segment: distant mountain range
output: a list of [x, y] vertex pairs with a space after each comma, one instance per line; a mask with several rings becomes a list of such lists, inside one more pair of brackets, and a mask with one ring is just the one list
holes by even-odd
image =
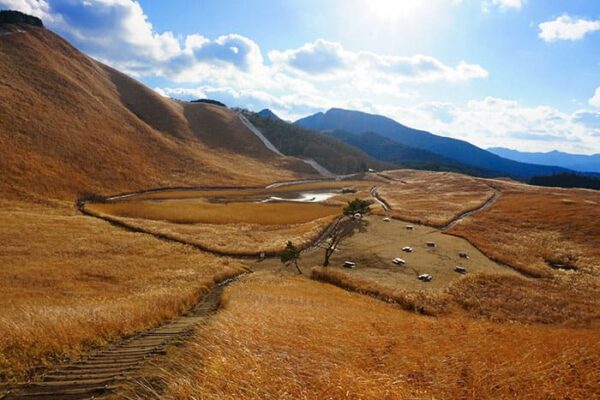
[[499, 156], [509, 159], [521, 162], [553, 166], [558, 166], [581, 172], [593, 172], [600, 173], [600, 154], [589, 155], [571, 154], [558, 151], [553, 151], [544, 153], [538, 152], [522, 152], [506, 148], [498, 147], [493, 148], [488, 148], [487, 150]]
[[[310, 129], [323, 132], [333, 132], [338, 131], [335, 136], [349, 143], [354, 140], [355, 145], [370, 155], [381, 160], [389, 161], [389, 142], [428, 152], [425, 158], [431, 160], [430, 153], [443, 157], [445, 166], [458, 167], [460, 172], [475, 171], [476, 175], [493, 176], [505, 176], [526, 180], [534, 176], [547, 175], [571, 171], [562, 167], [525, 163], [504, 158], [464, 141], [436, 135], [428, 132], [411, 128], [401, 124], [387, 117], [355, 111], [333, 108], [324, 113], [318, 113], [296, 121], [297, 125]], [[355, 134], [374, 133], [378, 136], [371, 135], [367, 140], [340, 134], [339, 131]], [[422, 154], [415, 151], [413, 155]], [[449, 159], [453, 163], [448, 165]], [[387, 144], [383, 139], [388, 139]]]
[[493, 176], [495, 172], [479, 168], [477, 168], [456, 160], [425, 150], [414, 148], [394, 141], [384, 136], [375, 133], [369, 132], [358, 134], [337, 130], [325, 133], [328, 135], [334, 137], [350, 145], [362, 150], [369, 155], [380, 160], [393, 163], [400, 167], [406, 168], [458, 172], [481, 176]]

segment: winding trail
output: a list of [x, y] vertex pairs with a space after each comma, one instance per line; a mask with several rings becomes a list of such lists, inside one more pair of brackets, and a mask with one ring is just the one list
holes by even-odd
[[15, 385], [3, 394], [0, 389], [0, 399], [5, 400], [37, 399], [48, 400], [71, 400], [94, 399], [115, 393], [125, 388], [128, 383], [137, 382], [141, 377], [139, 371], [145, 362], [167, 352], [167, 346], [181, 343], [193, 333], [196, 327], [219, 309], [221, 295], [225, 287], [235, 280], [229, 279], [216, 285], [188, 312], [159, 326], [117, 343], [109, 345], [81, 358], [77, 361], [60, 366], [44, 374], [34, 381]]
[[501, 196], [501, 192], [496, 189], [492, 188], [494, 192], [483, 204], [471, 210], [466, 211], [461, 214], [457, 216], [446, 225], [440, 228], [444, 233], [450, 229], [458, 223], [464, 219], [474, 214], [482, 211], [492, 206]]
[[370, 191], [371, 196], [372, 196], [377, 203], [379, 203], [386, 212], [391, 210], [391, 207], [387, 201], [380, 196], [379, 191], [379, 187], [377, 186], [373, 186]]

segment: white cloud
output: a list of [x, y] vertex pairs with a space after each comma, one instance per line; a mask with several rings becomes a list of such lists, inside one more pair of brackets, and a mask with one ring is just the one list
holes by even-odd
[[565, 14], [551, 21], [547, 21], [539, 24], [540, 33], [537, 35], [546, 42], [551, 42], [561, 40], [569, 40], [573, 41], [582, 39], [587, 34], [595, 31], [600, 30], [600, 21], [596, 20], [575, 19]]
[[469, 64], [463, 61], [454, 67], [445, 64], [433, 57], [424, 55], [404, 56], [395, 56], [383, 55], [365, 51], [353, 52], [347, 50], [339, 43], [318, 39], [299, 48], [282, 51], [273, 51], [269, 52], [269, 58], [274, 66], [296, 73], [302, 74], [306, 78], [311, 78], [321, 79], [325, 76], [359, 80], [363, 77], [369, 76], [376, 80], [384, 80], [400, 82], [423, 82], [440, 80], [453, 81], [459, 81], [488, 77], [488, 72], [478, 64]]
[[518, 101], [489, 97], [479, 100], [471, 100], [461, 107], [448, 103], [430, 102], [407, 108], [384, 106], [375, 106], [367, 111], [384, 114], [393, 118], [409, 126], [468, 141], [481, 147], [503, 146], [532, 151], [548, 151], [556, 149], [581, 153], [600, 152], [600, 113], [586, 110], [579, 110], [569, 115], [549, 106], [524, 107]]
[[598, 87], [595, 91], [595, 92], [592, 98], [589, 99], [589, 104], [593, 106], [600, 107], [600, 87]]
[[211, 41], [199, 35], [191, 35], [187, 37], [185, 46], [186, 52], [192, 54], [197, 62], [223, 64], [231, 64], [243, 70], [248, 70], [260, 67], [263, 63], [262, 55], [259, 46], [250, 39], [240, 35], [234, 34], [219, 36], [216, 40]]
[[520, 10], [523, 6], [527, 0], [484, 0], [482, 3], [482, 8], [484, 12], [488, 12], [491, 7], [497, 7], [502, 11], [506, 11], [510, 9]]
[[[156, 32], [137, 2], [130, 0], [0, 0], [0, 6], [17, 9], [41, 17], [50, 28], [59, 32], [91, 55], [133, 75], [166, 77], [173, 82], [155, 90], [164, 95], [188, 99], [206, 97], [214, 98], [230, 105], [259, 109], [268, 106], [283, 117], [292, 119], [333, 107], [356, 109], [388, 115], [405, 124], [470, 141], [481, 146], [504, 145], [533, 150], [600, 151], [599, 113], [585, 109], [568, 115], [548, 106], [523, 107], [518, 102], [490, 97], [469, 102], [463, 106], [440, 102], [426, 102], [413, 107], [395, 106], [409, 97], [414, 104], [419, 102], [418, 88], [425, 83], [436, 82], [440, 85], [487, 77], [488, 73], [481, 65], [462, 62], [451, 65], [429, 55], [400, 56], [348, 50], [340, 44], [321, 39], [294, 49], [269, 52], [267, 63], [257, 43], [244, 36], [232, 34], [213, 39], [197, 34], [179, 37], [171, 32]], [[489, 5], [504, 9], [517, 9], [523, 6], [523, 1], [490, 0]], [[600, 105], [600, 88], [589, 102], [593, 105]]]
[[308, 43], [297, 49], [286, 50], [282, 52], [275, 51], [269, 52], [269, 57], [272, 62], [277, 65], [284, 65], [309, 74], [315, 73], [320, 74], [326, 73], [347, 68], [352, 61], [353, 54], [344, 50], [340, 44], [327, 41], [322, 39], [319, 39], [312, 43]]

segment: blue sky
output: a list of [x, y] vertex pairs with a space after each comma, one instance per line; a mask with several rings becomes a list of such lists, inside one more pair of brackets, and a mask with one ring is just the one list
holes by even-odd
[[128, 73], [164, 95], [184, 99], [208, 97], [236, 106], [258, 110], [267, 106], [284, 118], [293, 119], [332, 107], [342, 107], [383, 114], [410, 126], [473, 142], [481, 147], [502, 146], [531, 151], [561, 150], [579, 153], [600, 153], [600, 0], [430, 0], [426, 1], [370, 0], [202, 1], [182, 0], [161, 1], [103, 0], [0, 0], [0, 8], [18, 9], [43, 17], [46, 25], [95, 58]]

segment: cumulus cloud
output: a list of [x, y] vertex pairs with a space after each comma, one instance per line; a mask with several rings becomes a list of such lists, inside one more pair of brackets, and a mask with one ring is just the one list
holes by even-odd
[[240, 35], [234, 34], [219, 36], [216, 40], [211, 41], [199, 35], [191, 35], [187, 37], [185, 49], [194, 56], [194, 60], [198, 62], [231, 64], [241, 69], [246, 71], [259, 66], [263, 64], [263, 58], [259, 46], [250, 39]]
[[589, 33], [600, 30], [600, 21], [596, 20], [577, 19], [565, 14], [553, 20], [540, 23], [538, 36], [546, 42], [552, 42], [560, 40], [568, 40], [572, 41], [579, 40]]
[[564, 113], [550, 106], [538, 106], [530, 107], [524, 106], [517, 101], [492, 97], [487, 97], [482, 99], [468, 101], [464, 106], [457, 106], [449, 103], [427, 102], [411, 107], [396, 107], [388, 105], [375, 104], [363, 111], [382, 114], [393, 118], [406, 125], [459, 139], [466, 140], [483, 148], [499, 146], [517, 148], [530, 151], [548, 151], [556, 149], [580, 153], [598, 152], [600, 148], [600, 130], [598, 126], [600, 114], [589, 110], [580, 110], [572, 114]]
[[323, 76], [334, 75], [348, 79], [354, 78], [358, 80], [365, 76], [370, 76], [377, 80], [385, 79], [395, 81], [412, 81], [423, 82], [440, 80], [455, 81], [483, 78], [488, 77], [488, 72], [480, 65], [461, 62], [455, 67], [449, 66], [433, 57], [423, 55], [405, 56], [395, 56], [383, 55], [365, 51], [356, 52], [348, 51], [339, 43], [319, 39], [300, 48], [281, 51], [273, 51], [269, 52], [269, 58], [275, 66], [289, 71], [306, 75], [307, 78], [314, 77], [318, 79]]
[[[303, 92], [299, 93], [275, 95], [266, 91], [255, 89], [237, 89], [225, 86], [221, 87], [215, 87], [206, 85], [193, 88], [155, 88], [155, 91], [164, 96], [177, 98], [184, 100], [190, 100], [202, 98], [209, 98], [218, 100], [228, 105], [232, 105], [253, 110], [257, 110], [268, 108], [272, 110], [277, 114], [285, 118], [292, 120], [336, 106], [340, 106], [342, 104], [333, 102], [324, 97], [314, 93], [309, 93]], [[350, 106], [350, 103], [344, 103], [345, 106]]]
[[273, 51], [269, 53], [269, 57], [272, 62], [278, 65], [286, 65], [301, 72], [322, 74], [346, 68], [353, 57], [352, 53], [345, 51], [340, 44], [327, 41], [322, 39], [318, 39], [313, 43], [308, 43], [297, 49], [284, 50], [283, 52]]
[[397, 85], [404, 82], [461, 81], [488, 77], [487, 71], [480, 65], [461, 62], [454, 66], [448, 65], [433, 57], [424, 55], [406, 56], [394, 56], [365, 52], [349, 52], [340, 44], [321, 39], [294, 49], [269, 52], [270, 64], [265, 63], [260, 47], [249, 38], [235, 34], [224, 35], [212, 40], [198, 34], [192, 34], [180, 39], [173, 32], [156, 32], [138, 2], [131, 0], [0, 0], [0, 4], [41, 16], [50, 28], [65, 36], [80, 48], [98, 59], [134, 76], [161, 76], [180, 82], [192, 82], [199, 83], [209, 80], [218, 85], [227, 80], [259, 82], [270, 87], [283, 84], [292, 85], [294, 89], [311, 85], [311, 81], [334, 82], [379, 92], [402, 92]]
[[600, 87], [598, 87], [595, 91], [595, 92], [592, 98], [589, 99], [589, 104], [593, 106], [600, 107]]
[[[487, 77], [488, 73], [482, 66], [464, 61], [451, 65], [428, 55], [399, 56], [347, 50], [342, 44], [320, 39], [297, 48], [270, 52], [266, 61], [259, 46], [250, 38], [235, 34], [211, 38], [196, 34], [180, 37], [171, 32], [156, 32], [139, 3], [131, 0], [0, 0], [0, 6], [19, 10], [41, 17], [47, 26], [65, 36], [85, 52], [134, 76], [159, 76], [167, 78], [172, 83], [156, 89], [160, 94], [186, 99], [211, 97], [231, 105], [256, 109], [268, 107], [284, 117], [292, 119], [333, 107], [356, 109], [387, 115], [409, 125], [469, 141], [481, 146], [507, 145], [534, 150], [550, 150], [560, 145], [561, 150], [587, 152], [600, 149], [599, 113], [585, 109], [568, 115], [548, 106], [525, 107], [514, 101], [490, 97], [471, 101], [462, 106], [439, 102], [429, 102], [410, 107], [401, 107], [394, 104], [420, 101], [417, 88], [424, 83], [436, 82], [440, 85]], [[489, 0], [489, 5], [504, 9], [517, 9], [523, 6], [523, 1]], [[600, 107], [600, 87], [589, 103]]]
[[248, 38], [236, 34], [222, 36], [212, 41], [200, 35], [189, 35], [181, 42], [173, 32], [156, 32], [138, 2], [129, 0], [0, 0], [0, 6], [15, 9], [41, 17], [46, 25], [72, 41], [81, 49], [99, 59], [135, 76], [150, 75], [160, 75], [164, 76], [177, 75], [200, 64], [221, 68], [224, 64], [247, 71], [264, 62], [258, 45]]

